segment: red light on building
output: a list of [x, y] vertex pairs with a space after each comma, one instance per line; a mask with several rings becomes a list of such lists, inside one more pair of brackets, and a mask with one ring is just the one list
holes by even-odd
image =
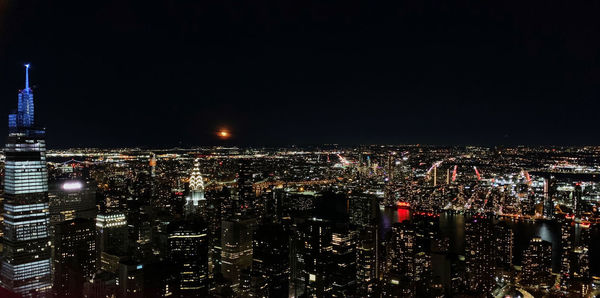
[[397, 204], [397, 208], [398, 207], [402, 208], [403, 207], [405, 208], [410, 207], [410, 203], [406, 202], [398, 202]]

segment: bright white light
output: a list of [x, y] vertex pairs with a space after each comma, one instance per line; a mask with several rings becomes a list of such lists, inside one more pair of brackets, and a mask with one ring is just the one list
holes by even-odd
[[63, 184], [62, 187], [63, 190], [80, 190], [83, 188], [83, 184], [80, 182], [67, 182]]
[[30, 64], [25, 64], [25, 67], [28, 68], [30, 67]]

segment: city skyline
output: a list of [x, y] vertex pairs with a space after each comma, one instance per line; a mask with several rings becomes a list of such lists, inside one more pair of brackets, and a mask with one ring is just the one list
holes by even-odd
[[[562, 145], [599, 145], [594, 113], [598, 108], [600, 65], [595, 55], [600, 47], [596, 34], [599, 22], [592, 13], [595, 3], [576, 3], [564, 7], [558, 2], [459, 3], [448, 6], [419, 3], [331, 3], [323, 6], [307, 2], [294, 6], [263, 1], [234, 4], [182, 3], [140, 7], [129, 2], [65, 5], [64, 9], [41, 0], [5, 3], [1, 12], [3, 29], [0, 39], [0, 97], [7, 99], [23, 84], [12, 76], [24, 63], [31, 62], [39, 108], [49, 112], [39, 117], [49, 129], [48, 140], [52, 147], [187, 146], [223, 144], [213, 133], [224, 126], [234, 132], [230, 142], [240, 145], [343, 144], [371, 144]], [[13, 107], [3, 99], [0, 109], [5, 114]]]
[[[78, 297], [94, 298], [191, 297], [479, 297], [483, 294], [498, 297], [544, 296], [575, 297], [600, 294], [599, 238], [600, 147], [552, 147], [401, 146], [318, 146], [275, 148], [208, 147], [153, 150], [141, 149], [101, 149], [87, 148], [46, 151], [45, 132], [36, 116], [46, 112], [35, 108], [34, 93], [30, 86], [30, 64], [24, 64], [25, 86], [18, 92], [16, 108], [7, 116], [8, 138], [0, 159], [2, 163], [0, 288], [23, 298]], [[223, 128], [214, 134], [225, 142], [233, 133]]]
[[600, 132], [597, 128], [600, 90], [600, 2], [568, 3], [557, 1], [443, 2], [306, 1], [290, 4], [278, 1], [165, 1], [154, 4], [126, 0], [101, 2], [24, 0], [0, 2], [0, 92], [0, 114], [7, 120], [0, 130], [5, 139], [0, 155], [0, 296], [24, 298], [191, 298], [201, 297], [312, 298], [330, 297], [403, 298], [600, 297]]

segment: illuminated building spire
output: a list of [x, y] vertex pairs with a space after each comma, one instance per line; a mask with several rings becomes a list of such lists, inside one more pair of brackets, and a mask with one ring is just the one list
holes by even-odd
[[204, 194], [204, 184], [203, 179], [200, 172], [200, 163], [198, 158], [194, 162], [194, 166], [190, 178], [190, 182], [189, 186], [190, 190], [190, 196], [186, 198], [186, 203], [185, 207], [186, 211], [186, 214], [191, 214], [202, 213], [206, 200]]
[[29, 75], [28, 71], [30, 67], [30, 64], [25, 64], [26, 75], [25, 78], [25, 88], [19, 92], [18, 97], [17, 113], [9, 115], [9, 126], [11, 129], [24, 128], [29, 128], [33, 127], [34, 123], [34, 102], [32, 89], [29, 86]]
[[26, 64], [24, 65], [26, 69], [25, 85], [25, 89], [29, 89], [29, 76], [28, 71], [30, 67], [30, 64]]

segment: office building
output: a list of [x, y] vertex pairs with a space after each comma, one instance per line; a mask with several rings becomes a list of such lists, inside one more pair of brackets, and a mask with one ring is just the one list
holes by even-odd
[[34, 117], [33, 91], [29, 86], [29, 79], [28, 75], [29, 65], [26, 65], [26, 79], [25, 88], [19, 92], [17, 111], [9, 115], [9, 134], [5, 149], [4, 204], [2, 214], [4, 219], [3, 226], [3, 242], [4, 246], [0, 274], [0, 282], [2, 286], [25, 297], [46, 297], [51, 287], [51, 274], [48, 191], [48, 179], [46, 159], [45, 131], [41, 128], [35, 126]]

